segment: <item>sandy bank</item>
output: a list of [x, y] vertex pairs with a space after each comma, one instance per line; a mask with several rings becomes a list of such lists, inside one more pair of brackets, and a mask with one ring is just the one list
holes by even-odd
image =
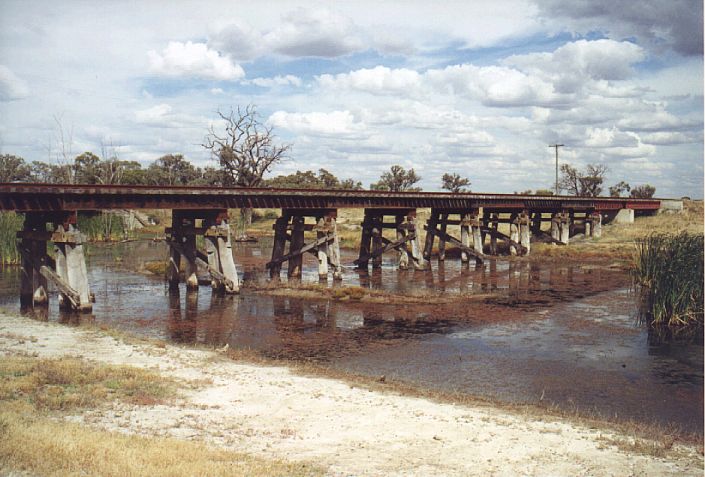
[[168, 345], [128, 344], [99, 332], [40, 322], [21, 317], [0, 315], [0, 355], [25, 354], [43, 357], [74, 356], [109, 364], [124, 364], [157, 370], [162, 374], [199, 382], [197, 388], [185, 391], [185, 398], [174, 404], [149, 407], [121, 406], [71, 417], [74, 421], [110, 430], [147, 435], [163, 435], [196, 440], [253, 454], [314, 462], [328, 468], [332, 475], [703, 475], [703, 461], [696, 449], [677, 445], [663, 458], [622, 451], [613, 443], [630, 439], [612, 432], [587, 428], [553, 419], [544, 422], [536, 418], [489, 407], [475, 407], [436, 403], [428, 400], [365, 390], [337, 380], [296, 375], [285, 367], [263, 366], [234, 362], [217, 353]]

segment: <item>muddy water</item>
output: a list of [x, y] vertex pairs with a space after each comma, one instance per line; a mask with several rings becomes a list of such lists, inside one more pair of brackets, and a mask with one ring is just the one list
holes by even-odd
[[[137, 272], [145, 261], [164, 259], [166, 252], [162, 243], [138, 242], [113, 246], [91, 246], [88, 260], [89, 280], [96, 297], [93, 315], [80, 317], [59, 314], [55, 293], [45, 319], [69, 322], [86, 319], [151, 338], [252, 350], [264, 356], [296, 360], [315, 360], [332, 368], [407, 382], [438, 390], [465, 393], [513, 403], [543, 403], [613, 418], [671, 425], [702, 434], [703, 410], [703, 346], [649, 347], [645, 331], [634, 325], [634, 298], [630, 295], [624, 273], [601, 266], [558, 266], [494, 260], [479, 269], [461, 267], [456, 259], [449, 259], [443, 267], [434, 266], [433, 273], [398, 272], [390, 259], [378, 272], [362, 274], [346, 267], [342, 285], [353, 285], [399, 293], [423, 291], [451, 297], [460, 293], [500, 292], [503, 298], [485, 303], [452, 302], [444, 304], [374, 305], [328, 300], [309, 300], [261, 295], [246, 289], [238, 298], [214, 295], [207, 286], [194, 293], [170, 292], [161, 279]], [[265, 281], [266, 244], [237, 245], [236, 259], [246, 282]], [[0, 271], [0, 308], [18, 311], [19, 269], [9, 268]], [[305, 264], [303, 281], [319, 282], [313, 259]]]

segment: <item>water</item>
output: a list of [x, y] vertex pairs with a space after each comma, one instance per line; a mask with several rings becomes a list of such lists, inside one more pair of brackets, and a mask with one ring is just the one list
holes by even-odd
[[[267, 296], [245, 289], [240, 296], [220, 296], [203, 286], [195, 293], [169, 292], [162, 279], [137, 272], [146, 260], [162, 260], [166, 253], [163, 243], [136, 242], [111, 246], [91, 246], [88, 259], [89, 281], [96, 298], [92, 315], [80, 317], [60, 315], [55, 294], [50, 295], [51, 305], [45, 319], [63, 321], [90, 320], [143, 336], [188, 344], [202, 344], [252, 350], [267, 357], [295, 360], [313, 360], [336, 369], [407, 382], [437, 390], [458, 392], [514, 403], [553, 404], [567, 410], [579, 410], [605, 417], [671, 425], [703, 434], [703, 346], [649, 347], [646, 332], [634, 324], [634, 297], [630, 295], [624, 273], [600, 266], [565, 266], [494, 260], [480, 269], [460, 267], [459, 260], [449, 259], [443, 268], [435, 265], [433, 273], [399, 272], [390, 259], [380, 271], [364, 275], [346, 267], [343, 284], [390, 291], [398, 294], [437, 291], [441, 296], [502, 291], [508, 298], [489, 303], [460, 301], [444, 303], [386, 305]], [[237, 245], [236, 262], [247, 281], [265, 281], [266, 244]], [[0, 271], [0, 307], [18, 312], [19, 269], [9, 268]], [[303, 281], [319, 282], [314, 260], [305, 261]], [[346, 263], [352, 263], [352, 256], [343, 256]]]

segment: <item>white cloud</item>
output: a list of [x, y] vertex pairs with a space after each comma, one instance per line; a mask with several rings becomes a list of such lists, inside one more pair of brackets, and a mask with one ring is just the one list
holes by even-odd
[[534, 53], [522, 55], [513, 55], [502, 61], [503, 64], [516, 67], [524, 71], [544, 75], [555, 78], [579, 76], [599, 80], [624, 80], [635, 74], [631, 66], [646, 59], [644, 49], [637, 45], [626, 41], [619, 42], [605, 39], [591, 41], [580, 40], [566, 44], [549, 53]]
[[355, 26], [349, 18], [337, 12], [323, 8], [298, 8], [284, 15], [278, 27], [264, 35], [263, 39], [272, 51], [289, 56], [303, 56], [334, 57], [348, 54], [361, 49], [363, 45]]
[[175, 41], [171, 41], [161, 54], [152, 50], [148, 52], [150, 72], [166, 76], [189, 76], [217, 80], [236, 80], [244, 77], [245, 73], [241, 66], [233, 63], [229, 58], [221, 56], [217, 51], [211, 49], [204, 43], [193, 43], [189, 41], [185, 43]]
[[161, 124], [169, 116], [172, 111], [172, 107], [167, 104], [160, 104], [153, 107], [135, 112], [135, 118], [137, 122], [147, 124]]
[[10, 69], [0, 64], [0, 101], [9, 101], [22, 99], [28, 96], [30, 92], [29, 88], [26, 82], [13, 73]]
[[227, 25], [215, 34], [209, 42], [220, 51], [226, 51], [232, 58], [242, 61], [247, 61], [255, 58], [265, 52], [262, 34], [246, 23], [241, 21], [237, 21]]
[[586, 138], [584, 144], [586, 147], [599, 148], [627, 147], [634, 147], [639, 145], [639, 137], [633, 133], [627, 133], [620, 131], [615, 127], [611, 128], [588, 128], [586, 132]]
[[291, 113], [283, 111], [276, 111], [268, 118], [267, 122], [273, 126], [282, 128], [296, 133], [314, 136], [331, 137], [360, 137], [365, 132], [366, 126], [355, 119], [353, 115], [350, 111], [344, 111], [297, 113]]
[[686, 134], [681, 132], [661, 131], [660, 132], [644, 133], [640, 134], [640, 137], [643, 143], [657, 145], [669, 145], [693, 143], [703, 143], [703, 137], [702, 133], [698, 134]]
[[286, 74], [288, 75], [278, 75], [274, 77], [268, 78], [256, 78], [249, 80], [245, 80], [241, 82], [244, 84], [253, 84], [257, 86], [270, 88], [278, 86], [292, 86], [299, 87], [302, 85], [302, 81], [299, 77], [292, 75]]
[[397, 94], [410, 95], [420, 87], [420, 75], [416, 71], [408, 69], [392, 69], [380, 65], [370, 69], [362, 69], [335, 75], [326, 74], [315, 77], [321, 87], [332, 89], [349, 89], [367, 92], [373, 94]]

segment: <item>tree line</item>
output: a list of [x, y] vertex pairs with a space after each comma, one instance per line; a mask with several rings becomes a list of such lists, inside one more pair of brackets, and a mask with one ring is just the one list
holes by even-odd
[[[64, 152], [71, 149], [62, 141], [63, 160], [56, 164], [37, 161], [27, 163], [20, 157], [8, 154], [0, 155], [0, 182], [32, 182], [78, 184], [233, 187], [259, 187], [363, 190], [362, 183], [351, 178], [341, 179], [325, 169], [301, 171], [268, 179], [263, 177], [287, 157], [292, 145], [278, 142], [272, 129], [260, 120], [255, 106], [249, 105], [244, 108], [239, 107], [226, 112], [218, 111], [219, 120], [209, 127], [201, 145], [210, 152], [218, 167], [196, 167], [181, 154], [166, 154], [143, 168], [140, 162], [121, 160], [116, 153], [102, 148], [101, 157], [92, 152], [85, 152], [72, 159]], [[569, 194], [579, 196], [598, 196], [602, 194], [607, 166], [590, 164], [582, 171], [563, 163], [559, 188]], [[408, 169], [394, 164], [389, 170], [382, 173], [378, 181], [370, 185], [371, 190], [399, 192], [422, 191], [418, 184], [422, 178], [412, 168]], [[616, 197], [627, 194], [631, 197], [653, 197], [656, 188], [647, 184], [633, 187], [623, 181], [609, 188], [610, 195]], [[456, 173], [445, 173], [441, 179], [441, 188], [453, 193], [469, 192], [470, 180]], [[552, 191], [540, 188], [536, 195], [552, 195]], [[530, 190], [521, 194], [531, 194]]]

